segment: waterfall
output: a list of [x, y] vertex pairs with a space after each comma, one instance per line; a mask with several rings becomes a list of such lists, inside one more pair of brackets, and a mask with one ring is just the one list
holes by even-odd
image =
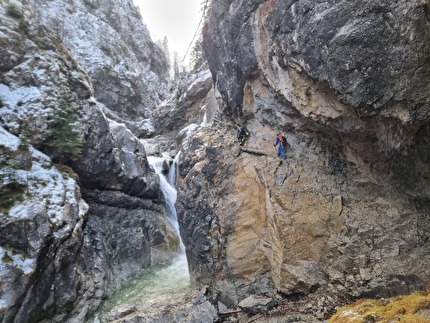
[[112, 295], [112, 298], [106, 301], [91, 322], [95, 323], [106, 322], [110, 311], [114, 308], [123, 304], [131, 305], [135, 306], [138, 310], [143, 310], [150, 306], [174, 301], [181, 298], [190, 288], [188, 266], [185, 253], [185, 249], [180, 236], [175, 205], [177, 196], [177, 192], [175, 188], [176, 176], [176, 168], [179, 158], [179, 152], [174, 159], [172, 165], [167, 169], [168, 162], [171, 161], [170, 157], [147, 157], [148, 161], [152, 166], [160, 178], [160, 188], [164, 196], [168, 218], [177, 232], [180, 240], [180, 253], [174, 258], [170, 264], [162, 264], [145, 269], [140, 276], [127, 282], [123, 287]]
[[180, 152], [175, 157], [172, 164], [168, 170], [167, 176], [163, 173], [168, 159], [164, 157], [160, 157], [148, 156], [147, 158], [149, 163], [154, 169], [158, 175], [160, 179], [160, 188], [163, 194], [165, 200], [166, 206], [167, 216], [172, 225], [175, 229], [179, 237], [180, 243], [181, 253], [184, 253], [185, 249], [180, 234], [175, 205], [177, 196], [177, 192], [175, 188], [176, 180], [176, 166], [179, 159]]
[[175, 157], [171, 166], [169, 169], [169, 172], [167, 177], [168, 181], [168, 182], [172, 187], [176, 187], [176, 167], [178, 163], [180, 156], [180, 152], [178, 152], [178, 153]]
[[208, 125], [206, 124], [208, 123], [207, 116], [207, 112], [205, 112], [203, 118], [201, 125], [202, 126]]

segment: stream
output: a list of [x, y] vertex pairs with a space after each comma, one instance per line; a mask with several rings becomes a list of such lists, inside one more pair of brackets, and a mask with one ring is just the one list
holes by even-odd
[[[95, 316], [95, 319], [91, 322], [108, 322], [107, 318], [110, 311], [116, 307], [122, 305], [134, 306], [138, 311], [142, 311], [153, 305], [168, 303], [177, 299], [190, 290], [188, 267], [184, 246], [180, 238], [180, 251], [176, 257], [168, 264], [162, 265], [158, 265], [147, 268], [136, 278], [130, 280], [120, 289], [115, 292], [109, 300], [105, 301]], [[177, 219], [175, 206], [177, 193], [175, 187], [175, 177], [176, 163], [179, 157], [179, 153], [170, 167], [168, 174], [164, 175], [162, 169], [165, 158], [149, 156], [148, 161], [160, 177], [160, 188], [164, 196], [166, 203], [167, 214], [166, 215], [179, 235], [179, 228]]]

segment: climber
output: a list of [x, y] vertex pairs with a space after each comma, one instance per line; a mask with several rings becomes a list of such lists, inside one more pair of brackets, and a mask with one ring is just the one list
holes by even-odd
[[286, 138], [279, 130], [274, 145], [275, 148], [279, 143], [277, 154], [278, 156], [282, 156], [283, 159], [286, 159], [287, 142]]
[[238, 129], [237, 130], [237, 138], [239, 142], [239, 145], [243, 145], [246, 139], [249, 135], [249, 132], [243, 125], [237, 124]]

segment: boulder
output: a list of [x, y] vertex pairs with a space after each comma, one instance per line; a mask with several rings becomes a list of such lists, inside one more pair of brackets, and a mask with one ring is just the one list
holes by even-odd
[[278, 304], [277, 301], [274, 300], [270, 298], [258, 296], [256, 295], [252, 295], [248, 297], [239, 302], [238, 307], [243, 311], [247, 313], [254, 314], [263, 313], [267, 313], [274, 307]]

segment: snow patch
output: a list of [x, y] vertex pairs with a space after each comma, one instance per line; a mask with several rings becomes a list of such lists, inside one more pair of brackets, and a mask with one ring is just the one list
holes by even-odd
[[35, 98], [40, 99], [42, 95], [38, 87], [24, 87], [10, 88], [4, 84], [0, 84], [0, 97], [3, 102], [3, 104], [7, 105], [11, 108], [16, 108], [19, 102], [26, 103], [35, 99]]
[[138, 141], [137, 139], [127, 127], [122, 123], [117, 122], [108, 118], [107, 119], [109, 123], [109, 128], [113, 138], [116, 143], [120, 143], [120, 149], [125, 152], [131, 154], [135, 154], [136, 145]]
[[196, 79], [193, 83], [193, 84], [197, 83], [201, 83], [204, 82], [208, 79], [212, 78], [212, 74], [211, 74], [210, 70], [203, 70], [205, 71], [200, 71], [200, 72], [196, 74]]
[[[31, 57], [27, 57], [28, 60], [22, 63], [4, 75], [5, 79], [9, 80], [10, 85], [0, 84], [0, 100], [3, 105], [0, 111], [0, 117], [4, 126], [17, 131], [31, 120], [42, 120], [47, 118], [51, 112], [51, 108], [46, 107], [56, 100], [53, 99], [52, 87], [40, 85], [50, 82], [54, 79], [57, 81], [61, 78], [61, 74], [53, 72], [58, 64], [52, 62], [48, 54], [45, 56], [39, 57], [35, 55]], [[27, 78], [32, 79], [35, 84], [39, 84], [39, 86], [22, 86], [16, 83], [22, 82], [22, 78]], [[34, 62], [37, 57], [39, 69], [34, 67]], [[29, 124], [30, 127], [35, 125]]]
[[6, 39], [6, 40], [10, 39], [8, 35], [7, 35], [2, 31], [0, 29], [0, 39]]
[[154, 133], [155, 129], [154, 125], [153, 124], [151, 119], [144, 119], [140, 124], [140, 128], [144, 129], [146, 132], [151, 134]]
[[187, 136], [191, 135], [195, 129], [196, 129], [200, 126], [199, 125], [192, 123], [194, 124], [191, 124], [184, 128], [180, 130], [179, 134], [183, 135], [185, 132]]
[[49, 167], [52, 163], [50, 158], [45, 154], [36, 149], [31, 146], [30, 147], [30, 152], [32, 155], [33, 160], [34, 160], [40, 163], [40, 165], [46, 168]]
[[[12, 266], [17, 268], [21, 270], [25, 275], [27, 275], [33, 272], [35, 268], [36, 264], [36, 263], [35, 259], [28, 258], [20, 254], [14, 252], [10, 250], [7, 250], [0, 246], [0, 269], [4, 269], [2, 267]], [[6, 262], [4, 261], [7, 257], [8, 260]]]
[[[209, 70], [205, 70], [200, 72], [195, 75], [196, 78], [195, 79], [188, 87], [186, 92], [187, 92], [196, 87], [201, 87], [201, 84], [205, 83], [208, 79], [212, 78], [212, 75], [210, 71]], [[186, 97], [186, 93], [185, 92], [184, 97]]]
[[[49, 218], [49, 222], [53, 225], [56, 237], [60, 237], [68, 231], [72, 230], [71, 225], [69, 220], [65, 218], [70, 212], [70, 207], [77, 207], [82, 218], [88, 210], [88, 205], [77, 195], [78, 187], [74, 179], [63, 173], [53, 166], [49, 157], [32, 147], [30, 149], [33, 158], [31, 170], [16, 170], [15, 178], [17, 182], [27, 185], [28, 194], [24, 194], [24, 201], [12, 206], [7, 215], [10, 217], [20, 219], [31, 218], [36, 214], [35, 210], [44, 210]], [[7, 132], [4, 128], [0, 126], [0, 142], [13, 151], [17, 150], [20, 140], [15, 136]], [[55, 227], [62, 227], [57, 232]]]
[[37, 87], [9, 87], [3, 84], [0, 84], [0, 99], [3, 103], [3, 106], [0, 110], [0, 116], [8, 127], [14, 129], [19, 129], [19, 124], [16, 119], [25, 119], [31, 112], [32, 116], [38, 108], [42, 95], [40, 91]]
[[20, 143], [20, 139], [6, 131], [1, 125], [0, 127], [0, 145], [8, 148], [13, 151], [15, 151], [17, 150]]

